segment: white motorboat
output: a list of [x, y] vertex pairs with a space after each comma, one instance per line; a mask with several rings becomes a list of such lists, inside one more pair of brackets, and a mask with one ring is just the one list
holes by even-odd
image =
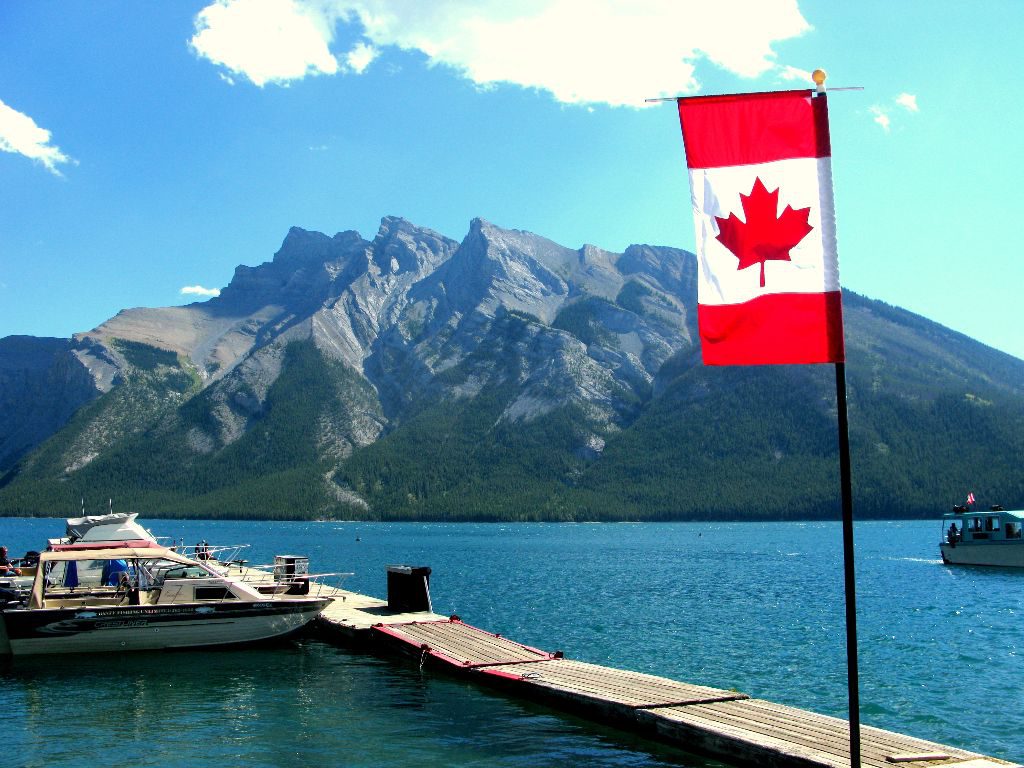
[[8, 593], [2, 611], [4, 636], [0, 636], [0, 654], [24, 655], [58, 653], [169, 649], [241, 644], [283, 637], [307, 625], [330, 603], [332, 598], [309, 593], [311, 581], [303, 567], [295, 568], [295, 557], [275, 573], [265, 573], [211, 558], [208, 549], [195, 559], [157, 543], [149, 538], [55, 544], [40, 554], [29, 593]]
[[976, 510], [966, 506], [957, 506], [950, 512], [943, 515], [944, 538], [940, 542], [940, 550], [943, 561], [948, 564], [1012, 567], [1024, 567], [1024, 510], [1004, 510], [997, 504], [986, 510]]

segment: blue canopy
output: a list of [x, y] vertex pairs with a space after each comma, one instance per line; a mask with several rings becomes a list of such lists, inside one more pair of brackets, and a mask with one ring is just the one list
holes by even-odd
[[128, 571], [128, 565], [126, 561], [122, 560], [110, 560], [105, 562], [101, 578], [102, 583], [107, 586], [118, 586], [121, 573]]
[[67, 561], [64, 579], [64, 586], [70, 588], [76, 587], [79, 585], [79, 581], [77, 571], [77, 563], [74, 561]]

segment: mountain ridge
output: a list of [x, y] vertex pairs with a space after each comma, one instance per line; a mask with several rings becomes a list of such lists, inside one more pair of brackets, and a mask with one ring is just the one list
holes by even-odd
[[[823, 366], [717, 369], [701, 366], [696, 323], [696, 257], [682, 249], [635, 244], [616, 254], [589, 244], [573, 250], [535, 234], [474, 219], [461, 242], [389, 215], [371, 241], [348, 229], [332, 236], [291, 227], [271, 262], [239, 267], [219, 297], [181, 307], [129, 309], [69, 340], [1, 339], [0, 350], [0, 513], [33, 515], [67, 507], [82, 495], [114, 495], [161, 514], [398, 519], [664, 519], [838, 516], [834, 490], [834, 390]], [[981, 499], [1024, 504], [1024, 482], [1008, 459], [1024, 445], [1024, 363], [912, 313], [844, 291], [857, 507], [872, 516], [926, 514], [972, 488]]]

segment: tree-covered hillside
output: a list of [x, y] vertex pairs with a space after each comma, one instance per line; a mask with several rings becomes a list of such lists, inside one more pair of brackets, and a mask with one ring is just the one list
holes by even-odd
[[[0, 492], [6, 514], [73, 513], [83, 497], [95, 505], [109, 497], [121, 508], [170, 517], [516, 520], [819, 519], [839, 516], [833, 367], [706, 368], [679, 362], [683, 370], [624, 427], [603, 429], [602, 443], [585, 444], [594, 427], [580, 407], [568, 404], [522, 424], [500, 418], [518, 392], [512, 384], [487, 386], [470, 398], [423, 403], [386, 436], [351, 453], [324, 453], [313, 436], [363, 393], [356, 376], [325, 359], [311, 343], [295, 343], [288, 346], [284, 370], [268, 394], [265, 408], [241, 439], [219, 450], [197, 454], [188, 438], [211, 415], [208, 401], [199, 393], [177, 410], [155, 412], [147, 429], [125, 434], [97, 459], [75, 472], [61, 462], [69, 446], [85, 438], [123, 401], [146, 402], [183, 395], [188, 378], [166, 364], [98, 400], [42, 448]], [[908, 398], [876, 392], [856, 356], [849, 362], [855, 510], [859, 517], [909, 517], [936, 514], [971, 489], [982, 499], [1017, 505], [1024, 496], [1024, 483], [1014, 459], [1024, 451], [1024, 406], [998, 391], [936, 393], [933, 398]], [[139, 423], [147, 420], [141, 409], [132, 412]]]

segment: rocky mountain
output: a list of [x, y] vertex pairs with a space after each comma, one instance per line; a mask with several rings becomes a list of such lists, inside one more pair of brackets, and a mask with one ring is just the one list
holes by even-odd
[[[620, 519], [837, 517], [834, 373], [831, 366], [706, 368], [700, 364], [696, 325], [696, 259], [683, 250], [639, 244], [615, 254], [589, 245], [574, 251], [537, 235], [474, 220], [462, 242], [389, 216], [371, 241], [350, 230], [332, 236], [293, 228], [270, 263], [240, 268], [218, 298], [182, 307], [126, 309], [94, 330], [63, 340], [11, 337], [0, 341], [0, 514], [58, 514], [76, 509], [80, 498], [109, 498], [150, 515], [464, 519]], [[1013, 461], [1024, 445], [1024, 363], [910, 313], [848, 292], [844, 294], [857, 514], [877, 516], [934, 515], [971, 489], [983, 501], [1024, 504], [1024, 479]]]

